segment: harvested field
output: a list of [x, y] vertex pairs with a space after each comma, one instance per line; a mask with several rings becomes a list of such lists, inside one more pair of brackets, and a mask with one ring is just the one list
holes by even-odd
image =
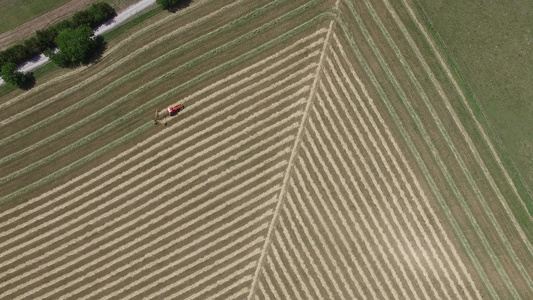
[[[491, 131], [481, 125], [446, 64], [409, 0], [351, 1], [255, 1], [203, 0], [175, 13], [159, 13], [112, 40], [100, 63], [42, 78], [30, 92], [12, 92], [0, 100], [0, 299], [326, 299], [533, 299], [532, 217], [511, 176], [490, 144]], [[181, 104], [186, 108], [168, 121], [168, 128], [153, 125], [154, 110]], [[38, 107], [30, 113], [20, 113], [29, 105]]]

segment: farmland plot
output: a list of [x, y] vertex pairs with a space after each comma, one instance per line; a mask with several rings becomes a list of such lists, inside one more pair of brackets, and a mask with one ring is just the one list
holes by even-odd
[[[435, 45], [419, 21], [410, 1], [206, 1], [173, 14], [162, 13], [112, 42], [99, 64], [68, 71], [44, 80], [28, 93], [13, 93], [1, 101], [0, 181], [2, 208], [0, 215], [0, 297], [12, 299], [142, 299], [237, 299], [529, 299], [533, 293], [532, 275], [531, 214], [492, 147], [486, 129], [480, 125]], [[180, 103], [186, 108], [163, 129], [150, 120], [155, 109]], [[39, 107], [30, 114], [21, 113], [31, 102]]]

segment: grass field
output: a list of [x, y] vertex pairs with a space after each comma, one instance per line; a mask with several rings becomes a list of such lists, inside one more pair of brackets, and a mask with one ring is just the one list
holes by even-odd
[[[27, 92], [11, 91], [0, 98], [0, 298], [19, 299], [228, 299], [532, 299], [533, 291], [532, 211], [512, 168], [508, 168], [483, 118], [465, 95], [465, 90], [412, 0], [380, 1], [204, 0], [176, 13], [158, 12], [110, 39], [107, 51], [97, 64], [71, 70], [53, 69], [41, 75], [35, 87]], [[167, 130], [152, 123], [154, 110], [182, 103], [186, 108], [170, 120]]]
[[440, 2], [419, 0], [420, 4], [431, 21], [435, 30], [443, 40], [449, 52], [469, 86], [472, 96], [480, 105], [504, 146], [505, 150], [531, 191], [533, 191], [533, 120], [533, 87], [530, 82], [533, 75], [533, 56], [530, 51], [533, 46], [533, 3], [529, 1], [514, 1], [507, 3], [492, 1], [481, 3], [474, 1], [454, 1]]
[[47, 1], [39, 0], [0, 0], [0, 6], [1, 8], [0, 13], [2, 16], [2, 22], [0, 22], [0, 33], [8, 31], [21, 25], [29, 20], [34, 18], [46, 12], [54, 9], [68, 2], [70, 0], [45, 0]]

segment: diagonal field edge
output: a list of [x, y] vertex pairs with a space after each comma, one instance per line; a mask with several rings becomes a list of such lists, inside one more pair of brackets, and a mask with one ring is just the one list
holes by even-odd
[[[296, 76], [303, 71], [304, 74], [308, 68], [309, 69], [312, 65], [302, 69], [298, 72], [296, 72], [273, 85], [268, 88], [273, 90], [281, 84], [285, 83], [286, 80], [290, 80], [292, 76]], [[285, 87], [270, 95], [264, 100], [266, 100], [276, 96], [284, 93], [294, 87], [293, 85], [289, 85], [291, 86]], [[211, 115], [210, 118], [213, 118], [218, 116], [223, 115], [231, 110], [232, 106], [228, 106], [223, 110], [219, 111], [216, 113]], [[245, 110], [240, 112], [236, 115], [230, 116], [233, 118], [246, 113], [252, 109], [261, 103], [256, 103], [251, 106]], [[27, 235], [31, 233], [33, 229], [28, 231], [21, 235], [17, 235], [17, 239], [11, 239], [11, 243], [12, 243], [19, 239], [23, 238]], [[245, 100], [252, 100], [255, 96], [260, 95], [265, 91], [263, 90], [245, 98]], [[176, 147], [170, 147], [156, 155], [162, 157], [166, 153], [170, 151]], [[152, 166], [150, 169], [138, 175], [131, 179], [139, 178], [143, 174], [149, 172], [156, 169], [156, 166]], [[59, 210], [67, 206], [73, 204], [69, 202], [64, 203], [60, 206], [55, 208]], [[188, 137], [182, 141], [184, 143], [195, 138], [196, 134]], [[210, 138], [204, 140], [196, 145], [197, 148], [208, 142]], [[85, 203], [81, 206], [77, 208], [80, 210], [89, 205], [92, 201], [87, 202], [83, 202]], [[304, 87], [291, 96], [301, 94], [307, 89]], [[12, 230], [4, 231], [6, 235], [10, 233], [14, 230], [20, 229], [19, 225]], [[112, 189], [107, 191], [106, 194], [111, 193], [119, 188], [119, 186], [116, 186]], [[116, 177], [108, 183], [111, 184], [115, 181], [123, 176], [122, 173], [118, 178]], [[224, 132], [240, 124], [241, 122], [234, 124], [227, 129], [222, 132]], [[136, 170], [141, 167], [148, 162], [142, 163], [135, 166]], [[297, 83], [300, 84], [307, 79], [304, 78]], [[85, 195], [81, 194], [83, 195], [78, 195], [75, 199], [81, 198]], [[212, 126], [200, 132], [204, 132], [205, 130], [215, 128]], [[179, 136], [182, 132], [174, 134], [174, 136]], [[69, 211], [69, 214], [74, 214], [76, 211]], [[194, 148], [190, 148], [187, 152], [193, 151]], [[46, 223], [42, 223], [40, 226], [46, 225]], [[248, 119], [254, 116], [255, 114], [251, 115], [253, 116], [246, 118]], [[3, 242], [2, 247], [5, 247], [5, 244]], [[49, 211], [52, 213], [54, 209]], [[32, 224], [28, 224], [23, 227], [27, 226]], [[244, 91], [242, 88], [240, 92]], [[63, 217], [67, 217], [65, 214]], [[9, 249], [12, 251], [15, 249]], [[43, 218], [46, 214], [42, 216]], [[103, 188], [99, 187], [98, 189]], [[198, 152], [200, 153], [204, 151]]]
[[[198, 176], [199, 176], [209, 171], [214, 168], [216, 167], [214, 166], [210, 168], [209, 168], [200, 174]], [[136, 207], [135, 211], [136, 210], [138, 210], [147, 205], [149, 204], [147, 203], [140, 206], [141, 207]], [[195, 180], [195, 179], [197, 176], [193, 176], [193, 178], [189, 178], [189, 180]], [[114, 220], [113, 222], [115, 222], [123, 218], [124, 217], [120, 217], [120, 218]], [[269, 128], [264, 128], [266, 129], [261, 130], [261, 132], [262, 132]], [[276, 134], [271, 137], [275, 137], [279, 134]], [[270, 138], [266, 139], [265, 138], [265, 142], [270, 139]], [[166, 174], [160, 174], [160, 176], [164, 176]], [[164, 183], [162, 183], [157, 186], [161, 185], [164, 186]], [[41, 265], [41, 266], [37, 267], [40, 268], [45, 267]], [[47, 252], [47, 255], [52, 254], [49, 252]], [[283, 131], [278, 132], [281, 134]], [[82, 237], [77, 238], [80, 239], [84, 237]], [[257, 145], [260, 146], [261, 144], [261, 143]], [[70, 243], [74, 242], [75, 241], [71, 241]], [[291, 127], [287, 128], [290, 129], [290, 128]], [[208, 163], [208, 161], [205, 162]], [[121, 195], [124, 196], [124, 194]], [[182, 174], [185, 175], [187, 174]], [[104, 216], [99, 216], [102, 217]], [[42, 246], [44, 245], [39, 245]], [[58, 250], [60, 249], [55, 249]]]
[[[134, 189], [130, 189], [129, 188], [128, 193], [125, 193], [121, 194], [121, 197], [127, 196], [128, 194], [132, 193], [136, 190]], [[50, 243], [53, 241], [47, 241], [46, 243], [42, 244], [40, 244], [37, 248], [33, 248], [32, 251], [36, 251], [39, 248], [44, 246], [44, 244]], [[19, 244], [18, 246], [14, 248], [10, 248], [8, 252], [12, 252], [15, 251], [17, 247], [23, 246], [23, 244]], [[170, 158], [165, 161], [161, 162], [160, 165], [165, 165], [167, 162], [173, 160]], [[46, 232], [48, 233], [44, 236], [39, 236], [41, 239], [48, 235], [52, 234], [54, 232]], [[57, 228], [55, 229], [60, 229], [60, 227], [64, 227], [68, 225], [69, 224], [63, 224]], [[215, 167], [211, 167], [200, 174], [202, 174], [214, 168]], [[153, 168], [147, 171], [145, 171], [145, 173], [150, 171], [153, 169], [157, 169], [157, 166], [154, 166]], [[102, 197], [112, 192], [112, 190], [107, 192], [102, 196]], [[164, 174], [170, 171], [167, 171], [163, 173], [158, 175], [159, 176], [164, 176]], [[259, 132], [262, 132], [268, 129], [269, 128], [264, 128], [264, 129]], [[206, 151], [202, 151], [198, 153], [196, 154], [200, 154]], [[145, 185], [148, 183], [144, 182], [141, 186]], [[204, 163], [208, 163], [211, 159], [206, 161]], [[225, 150], [220, 153], [228, 152]], [[129, 181], [122, 184], [128, 184]], [[106, 214], [111, 213], [109, 210]], [[104, 217], [102, 214], [99, 218]], [[290, 130], [290, 126], [286, 128]], [[279, 134], [277, 134], [272, 137], [275, 137]], [[19, 260], [23, 257], [18, 257]], [[116, 218], [115, 222], [119, 220], [117, 219]], [[251, 136], [247, 138], [252, 138], [252, 136]], [[261, 143], [257, 145], [261, 145], [263, 143]], [[236, 147], [239, 144], [235, 144]], [[152, 181], [156, 179], [151, 179], [151, 181]], [[7, 252], [2, 253], [5, 255], [6, 253]], [[140, 186], [135, 186], [137, 187], [135, 188], [140, 187]], [[281, 131], [280, 133], [281, 133], [285, 131]], [[270, 139], [266, 139], [265, 141], [266, 141]], [[231, 149], [227, 149], [228, 151]], [[76, 218], [79, 219], [80, 217]], [[231, 130], [228, 131], [231, 132]], [[72, 221], [73, 222], [77, 220]], [[24, 253], [27, 254], [29, 253]], [[3, 262], [2, 265], [4, 264]]]
[[251, 300], [253, 295], [261, 267], [268, 248], [270, 238], [280, 211], [282, 200], [285, 196], [285, 191], [289, 176], [290, 171], [294, 162], [294, 159], [298, 150], [304, 126], [311, 104], [318, 80], [320, 70], [321, 70], [326, 48], [332, 31], [334, 21], [331, 19], [328, 31], [317, 68], [315, 76], [302, 118], [301, 124], [296, 137], [287, 168], [285, 172], [282, 188], [279, 195], [278, 203], [275, 210], [274, 215], [265, 240], [265, 244], [262, 251], [255, 270], [249, 294], [247, 299]]
[[[284, 68], [268, 77], [258, 81], [239, 90], [231, 96], [236, 96], [270, 80], [272, 76], [277, 76], [287, 71], [292, 67], [294, 67], [303, 62], [307, 59], [313, 56], [315, 52], [309, 54], [307, 57], [292, 64], [288, 68]], [[225, 92], [227, 88], [231, 89], [239, 86], [254, 78], [253, 74], [245, 79], [230, 85], [225, 88], [213, 93], [206, 97], [204, 97], [198, 102], [201, 103], [206, 102], [215, 97]], [[299, 72], [295, 72], [274, 84], [269, 87], [271, 89], [279, 86], [283, 83], [301, 73], [309, 67], [301, 68]], [[80, 185], [77, 185], [76, 189], [67, 193], [63, 193], [60, 197], [56, 198], [52, 201], [47, 202], [45, 206], [50, 206], [55, 202], [59, 201], [59, 198], [63, 198], [77, 190], [89, 184], [91, 182], [86, 182]], [[223, 110], [219, 110], [214, 114], [208, 114], [208, 112], [204, 112], [204, 114], [208, 115], [208, 118], [212, 118], [218, 115], [222, 115], [223, 112], [230, 112], [229, 108], [224, 108]], [[31, 211], [27, 211], [22, 215], [16, 217], [20, 218], [33, 212], [41, 208], [37, 207]], [[152, 146], [148, 149], [154, 149], [165, 142], [161, 141]], [[185, 134], [193, 129], [189, 125], [183, 133]], [[3, 231], [0, 236], [4, 236], [10, 233], [11, 230], [7, 231]], [[261, 74], [265, 70], [269, 71], [270, 66], [262, 71], [255, 74]], [[195, 102], [193, 106], [199, 104]], [[151, 140], [146, 142], [150, 144]], [[115, 164], [115, 168], [119, 167]], [[158, 135], [165, 133], [161, 132]], [[142, 164], [137, 166], [138, 167], [142, 166]], [[276, 94], [281, 91], [277, 91]], [[184, 125], [187, 125], [186, 121]], [[187, 137], [189, 140], [191, 137]], [[94, 176], [92, 179], [96, 179]]]

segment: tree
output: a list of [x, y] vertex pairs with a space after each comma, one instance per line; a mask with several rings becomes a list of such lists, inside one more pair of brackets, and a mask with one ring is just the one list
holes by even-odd
[[70, 67], [78, 65], [82, 63], [84, 64], [88, 63], [91, 57], [92, 57], [98, 46], [97, 42], [93, 38], [93, 33], [91, 29], [88, 25], [83, 25], [75, 29], [70, 28], [64, 29], [59, 33], [55, 40], [58, 49], [58, 53], [53, 53], [49, 50], [44, 54], [50, 57], [51, 61], [62, 67]]
[[16, 70], [16, 65], [11, 62], [6, 62], [2, 67], [0, 71], [0, 75], [5, 82], [12, 84], [20, 88], [25, 89], [30, 88], [34, 82], [34, 78], [33, 73], [24, 74]]
[[191, 1], [192, 0], [156, 0], [157, 3], [164, 9], [169, 10], [173, 10], [185, 7], [189, 5]]
[[93, 20], [93, 27], [99, 25], [117, 15], [115, 9], [105, 2], [98, 2], [93, 4], [92, 4], [90, 8], [87, 10], [91, 13]]

